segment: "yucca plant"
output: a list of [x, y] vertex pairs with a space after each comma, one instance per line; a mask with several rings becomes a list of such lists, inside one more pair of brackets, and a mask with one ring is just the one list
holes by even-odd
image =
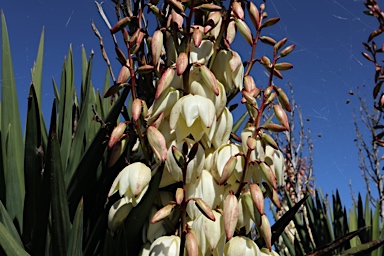
[[[291, 224], [285, 230], [280, 239], [275, 245], [281, 255], [366, 255], [379, 256], [383, 254], [384, 234], [384, 226], [380, 221], [379, 204], [376, 205], [373, 215], [367, 196], [364, 208], [360, 194], [356, 206], [355, 202], [348, 214], [341, 201], [338, 191], [336, 189], [336, 194], [332, 196], [333, 202], [331, 208], [322, 194], [316, 191], [314, 198], [309, 195], [300, 212], [296, 215]], [[286, 201], [289, 207], [294, 207], [290, 197], [286, 193]]]
[[[156, 0], [145, 6], [139, 1], [112, 1], [116, 4], [117, 22], [112, 26], [98, 3], [99, 11], [110, 30], [117, 58], [121, 66], [119, 75], [115, 78], [102, 37], [93, 23], [92, 28], [98, 38], [107, 67], [103, 95], [96, 91], [91, 82], [93, 53], [88, 58], [83, 48], [80, 94], [76, 92], [74, 81], [74, 66], [71, 47], [64, 62], [59, 87], [53, 80], [54, 96], [48, 132], [41, 112], [43, 33], [32, 77], [28, 105], [25, 135], [22, 133], [5, 18], [2, 13], [2, 58], [1, 140], [0, 199], [0, 244], [4, 253], [11, 255], [102, 255], [184, 255], [212, 255], [275, 255], [272, 245], [304, 200], [299, 203], [271, 228], [264, 206], [264, 198], [268, 196], [278, 206], [277, 186], [284, 184], [283, 171], [284, 157], [270, 133], [290, 130], [286, 111], [290, 111], [290, 103], [283, 89], [274, 80], [283, 78], [282, 72], [293, 67], [290, 63], [280, 61], [293, 51], [294, 45], [286, 45], [288, 38], [276, 40], [261, 33], [278, 22], [279, 18], [268, 18], [264, 3], [258, 6], [251, 2], [231, 1], [227, 3], [191, 1], [187, 2], [168, 0], [161, 7]], [[252, 55], [244, 64], [232, 45], [237, 30], [251, 47]], [[268, 72], [268, 78], [263, 87], [256, 87], [251, 72], [256, 63]], [[232, 112], [238, 104], [230, 104], [230, 100], [241, 98], [245, 113], [235, 123]], [[158, 26], [153, 34], [147, 27], [144, 8], [154, 15]], [[271, 46], [271, 56], [255, 54], [259, 42]], [[249, 230], [255, 226], [257, 230], [257, 244], [253, 240]], [[262, 116], [269, 116], [264, 123]], [[117, 42], [121, 34], [122, 43]]]

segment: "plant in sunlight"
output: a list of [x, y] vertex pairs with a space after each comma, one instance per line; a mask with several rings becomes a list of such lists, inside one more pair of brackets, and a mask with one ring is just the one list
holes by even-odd
[[[291, 130], [287, 112], [292, 111], [287, 95], [277, 84], [283, 72], [292, 68], [292, 63], [281, 61], [294, 50], [295, 46], [287, 44], [288, 38], [277, 40], [263, 34], [266, 29], [280, 21], [277, 17], [269, 18], [265, 8], [267, 4], [242, 1], [212, 2], [167, 0], [163, 2], [153, 1], [145, 5], [142, 1], [114, 1], [118, 21], [112, 27], [100, 3], [96, 3], [100, 14], [108, 27], [118, 61], [121, 65], [116, 79], [105, 45], [106, 36], [102, 36], [93, 22], [92, 29], [99, 40], [103, 58], [107, 65], [103, 97], [94, 88], [91, 81], [93, 51], [88, 60], [83, 49], [81, 91], [77, 95], [74, 84], [74, 68], [71, 48], [65, 60], [59, 90], [53, 81], [55, 95], [48, 133], [41, 112], [43, 36], [40, 44], [37, 61], [33, 69], [24, 142], [22, 136], [5, 18], [2, 14], [2, 48], [3, 57], [1, 118], [0, 217], [0, 244], [6, 254], [21, 255], [28, 253], [39, 255], [49, 254], [168, 255], [275, 255], [272, 246], [299, 208], [291, 209], [272, 227], [264, 209], [264, 198], [269, 197], [279, 208], [278, 187], [284, 185], [284, 157], [272, 134]], [[251, 71], [257, 65], [268, 73], [266, 84], [257, 85]], [[251, 56], [241, 56], [234, 41], [236, 34], [240, 34], [242, 43], [249, 44]], [[270, 47], [270, 54], [259, 54], [256, 50], [260, 42]], [[244, 114], [236, 121], [232, 113], [236, 107], [244, 107]], [[257, 229], [256, 237], [250, 232]]]

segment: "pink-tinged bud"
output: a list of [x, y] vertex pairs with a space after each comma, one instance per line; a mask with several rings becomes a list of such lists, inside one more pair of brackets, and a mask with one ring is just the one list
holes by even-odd
[[150, 125], [158, 129], [159, 128], [161, 124], [164, 119], [164, 112], [160, 112], [162, 113], [159, 115], [159, 117]]
[[265, 104], [269, 104], [275, 99], [277, 95], [276, 92], [272, 92], [268, 97], [265, 103]]
[[262, 24], [261, 28], [263, 28], [271, 26], [276, 24], [280, 19], [281, 18], [276, 17], [275, 18], [271, 18], [267, 20]]
[[255, 149], [257, 145], [257, 141], [256, 139], [252, 137], [248, 137], [247, 141], [246, 144], [247, 142], [247, 147], [252, 150], [254, 150]]
[[259, 31], [260, 24], [260, 20], [258, 8], [256, 6], [252, 1], [249, 1], [247, 6], [250, 17], [251, 20], [257, 31], [258, 29]]
[[124, 54], [121, 50], [121, 49], [116, 46], [115, 49], [115, 51], [117, 55], [118, 61], [119, 59], [120, 64], [124, 66], [127, 62], [127, 60]]
[[293, 65], [290, 63], [286, 62], [283, 62], [275, 64], [275, 66], [274, 66], [276, 70], [280, 70], [283, 71], [288, 70], [293, 68]]
[[274, 50], [277, 52], [278, 51], [284, 46], [288, 39], [286, 38], [284, 38], [277, 43], [276, 44], [274, 47]]
[[164, 137], [155, 127], [151, 126], [150, 125], [147, 129], [147, 135], [148, 141], [154, 153], [158, 159], [162, 162], [166, 161], [167, 155], [167, 151], [166, 142]]
[[139, 67], [138, 66], [137, 72], [140, 74], [146, 74], [152, 72], [154, 68], [154, 66], [150, 65], [144, 65]]
[[238, 159], [237, 161], [237, 157], [233, 156], [231, 156], [228, 160], [223, 169], [223, 171], [218, 184], [220, 185], [224, 185], [230, 177], [234, 170], [236, 166]]
[[249, 185], [251, 194], [252, 200], [256, 208], [261, 215], [262, 215], [265, 213], [264, 208], [264, 199], [263, 194], [260, 188], [257, 184], [254, 183]]
[[136, 42], [136, 48], [134, 49], [139, 49], [140, 46], [143, 41], [144, 37], [145, 37], [145, 33], [141, 31], [139, 31], [138, 36]]
[[264, 162], [261, 162], [259, 165], [260, 168], [262, 172], [263, 177], [267, 183], [271, 188], [272, 189], [276, 190], [277, 188], [277, 180], [275, 175], [271, 168]]
[[111, 33], [114, 34], [119, 31], [123, 29], [124, 27], [128, 25], [128, 23], [132, 20], [128, 17], [127, 17], [120, 19], [111, 30]]
[[129, 138], [127, 137], [125, 137], [123, 138], [114, 144], [113, 148], [112, 148], [108, 164], [108, 167], [112, 167], [122, 155], [128, 143]]
[[286, 129], [287, 131], [291, 130], [289, 128], [289, 123], [288, 118], [285, 111], [282, 109], [281, 105], [277, 104], [275, 104], [273, 108], [274, 108], [274, 112], [277, 118], [281, 125], [283, 125]]
[[127, 126], [126, 122], [121, 122], [116, 126], [112, 132], [108, 145], [109, 149], [111, 149], [117, 141], [121, 141], [120, 140], [124, 134], [125, 130]]
[[267, 131], [276, 132], [282, 132], [287, 130], [284, 126], [272, 123], [268, 123], [268, 124], [263, 125], [263, 128], [269, 130]]
[[209, 206], [203, 199], [199, 198], [192, 198], [191, 200], [195, 201], [195, 204], [200, 211], [201, 211], [204, 216], [213, 221], [217, 220], [216, 219], [212, 210]]
[[156, 212], [153, 216], [150, 222], [152, 224], [154, 224], [164, 219], [169, 216], [172, 212], [172, 211], [175, 206], [175, 204], [168, 204]]
[[253, 44], [253, 40], [251, 32], [248, 26], [244, 21], [240, 19], [237, 19], [235, 20], [236, 26], [246, 41], [252, 46]]
[[192, 36], [194, 42], [194, 46], [196, 47], [200, 47], [200, 46], [202, 42], [202, 30], [201, 32], [199, 28], [194, 28]]
[[172, 148], [172, 153], [175, 160], [179, 168], [180, 167], [182, 170], [185, 166], [185, 162], [184, 157], [182, 153], [177, 147], [173, 145]]
[[194, 233], [190, 231], [188, 231], [186, 235], [186, 244], [185, 244], [188, 255], [189, 256], [198, 256], [199, 254], [199, 250], [198, 243], [196, 237]]
[[262, 56], [261, 61], [261, 63], [265, 66], [269, 67], [271, 64], [270, 59], [266, 56]]
[[118, 84], [126, 83], [127, 81], [130, 77], [130, 71], [129, 69], [125, 64], [121, 69], [119, 73], [118, 78], [116, 82]]
[[217, 81], [215, 75], [209, 70], [207, 66], [203, 65], [199, 67], [199, 71], [201, 75], [201, 77], [206, 86], [208, 86], [218, 97], [219, 93], [219, 90]]
[[232, 238], [235, 230], [239, 215], [239, 209], [237, 197], [234, 195], [232, 191], [227, 196], [224, 202], [223, 210], [224, 226], [225, 231], [227, 240], [233, 239]]
[[173, 9], [172, 8], [171, 14], [172, 18], [172, 22], [176, 24], [177, 24], [177, 28], [180, 29], [182, 28], [184, 20], [183, 16], [179, 14]]
[[275, 46], [276, 42], [273, 38], [267, 36], [263, 36], [259, 38], [261, 41], [262, 42], [269, 45], [274, 46]]
[[244, 87], [245, 91], [247, 91], [249, 93], [256, 88], [256, 85], [252, 76], [247, 75], [247, 76], [244, 77]]
[[[215, 27], [219, 22], [221, 18], [222, 15], [221, 12], [217, 11], [213, 12], [212, 11], [209, 15], [208, 19], [205, 24], [205, 28], [206, 26], [210, 26], [211, 28], [211, 29]], [[210, 31], [204, 31], [205, 34]]]
[[261, 4], [260, 5], [260, 10], [262, 13], [265, 9], [265, 4], [263, 3]]
[[140, 29], [137, 29], [131, 37], [129, 41], [129, 46], [132, 47], [134, 46], [136, 42], [141, 31]]
[[269, 250], [270, 252], [271, 250], [271, 232], [271, 228], [270, 223], [267, 216], [265, 214], [261, 216], [261, 226], [257, 229], [259, 230], [262, 237], [263, 237], [267, 247]]
[[138, 98], [135, 98], [132, 104], [132, 117], [134, 121], [137, 121], [139, 119], [142, 109], [142, 100]]
[[163, 91], [165, 91], [169, 86], [174, 78], [175, 72], [173, 68], [168, 68], [163, 74], [160, 79], [158, 83], [157, 90], [156, 89], [155, 99], [158, 99]]
[[253, 88], [255, 89], [251, 90], [251, 92], [250, 92], [253, 97], [257, 98], [261, 93], [261, 89], [259, 88]]
[[255, 105], [256, 103], [256, 99], [249, 93], [243, 89], [242, 92], [242, 94], [244, 98], [248, 104]]
[[229, 62], [230, 68], [233, 73], [240, 65], [242, 65], [242, 61], [241, 58], [237, 52], [233, 51], [231, 51], [232, 57]]
[[153, 62], [154, 66], [156, 66], [160, 58], [161, 53], [163, 45], [163, 34], [160, 30], [156, 30], [158, 31], [155, 31], [151, 41], [151, 46]]
[[282, 88], [278, 88], [275, 90], [277, 93], [277, 94], [279, 102], [286, 111], [291, 112], [291, 108], [288, 97], [287, 96]]
[[171, 6], [177, 13], [182, 14], [184, 12], [184, 8], [182, 3], [181, 1], [173, 0], [167, 0], [168, 4], [172, 5]]
[[273, 75], [280, 79], [283, 79], [283, 77], [281, 73], [281, 72], [274, 68], [273, 71]]
[[182, 188], [177, 188], [175, 196], [176, 202], [177, 205], [181, 205], [183, 201], [184, 197], [184, 193]]
[[226, 35], [226, 39], [229, 45], [230, 44], [233, 42], [233, 41], [236, 35], [236, 28], [235, 21], [231, 20], [228, 25]]
[[202, 4], [196, 7], [195, 8], [195, 9], [199, 9], [205, 11], [220, 11], [222, 8], [219, 6], [214, 4], [208, 3], [204, 4]]
[[244, 12], [240, 2], [233, 2], [232, 5], [232, 10], [233, 12], [239, 19], [244, 20]]
[[284, 57], [291, 53], [294, 49], [295, 47], [295, 45], [292, 45], [288, 46], [281, 51], [280, 54], [281, 57]]
[[271, 146], [272, 148], [277, 149], [278, 149], [278, 146], [274, 139], [268, 134], [264, 132], [261, 135], [261, 139], [267, 144]]
[[281, 208], [281, 204], [280, 199], [276, 190], [271, 189], [266, 182], [263, 182], [263, 184], [266, 190], [266, 196], [271, 199], [272, 203], [280, 210]]
[[185, 52], [181, 52], [178, 57], [176, 63], [176, 72], [178, 76], [182, 75], [188, 66], [188, 61], [189, 63], [188, 56]]

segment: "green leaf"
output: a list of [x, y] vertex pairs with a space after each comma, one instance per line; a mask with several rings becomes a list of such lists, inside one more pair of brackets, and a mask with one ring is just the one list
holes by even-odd
[[39, 205], [41, 182], [42, 177], [41, 175], [43, 168], [43, 151], [40, 121], [41, 114], [39, 110], [38, 101], [33, 83], [30, 87], [28, 102], [28, 106], [25, 136], [24, 172], [25, 182], [25, 196], [23, 218], [24, 227], [23, 232], [23, 239], [26, 244], [30, 243], [32, 239], [32, 235], [34, 231], [35, 223]]
[[89, 177], [94, 177], [97, 171], [99, 164], [103, 157], [104, 152], [106, 148], [107, 143], [105, 143], [108, 134], [112, 132], [112, 128], [116, 123], [117, 118], [125, 101], [130, 90], [130, 87], [126, 87], [123, 91], [117, 102], [114, 104], [112, 109], [104, 121], [107, 126], [105, 127], [101, 127], [90, 145], [84, 154], [71, 179], [67, 189], [70, 214], [71, 219], [73, 218], [77, 206], [80, 200], [86, 191], [89, 191], [96, 184], [93, 182], [89, 182]]
[[67, 256], [72, 256], [79, 255], [79, 256], [83, 255], [82, 252], [83, 231], [83, 201], [81, 200], [76, 211], [75, 217], [73, 223], [71, 232], [69, 242], [67, 253]]
[[233, 126], [232, 131], [234, 133], [236, 133], [239, 129], [248, 115], [248, 111], [245, 111], [242, 115], [236, 122]]
[[[111, 104], [111, 98], [106, 98], [102, 97], [102, 113], [103, 113], [102, 117], [105, 118], [111, 109], [112, 105]], [[110, 80], [110, 72], [108, 68], [107, 68], [104, 82], [103, 95], [106, 93], [111, 85]]]
[[52, 229], [51, 233], [52, 235], [52, 245], [58, 255], [66, 255], [70, 230], [70, 225], [66, 194], [61, 159], [60, 147], [57, 134], [56, 119], [56, 105], [54, 100], [52, 112], [47, 151], [46, 162], [45, 167], [51, 175], [51, 207]]
[[2, 202], [0, 200], [0, 221], [8, 231], [9, 233], [22, 248], [23, 246], [23, 244], [19, 234], [17, 230], [12, 221], [12, 220], [4, 206]]
[[29, 255], [16, 240], [9, 232], [6, 228], [1, 222], [0, 225], [0, 246], [4, 251], [7, 255], [12, 255], [25, 256]]
[[1, 129], [2, 152], [6, 154], [3, 157], [3, 169], [5, 174], [6, 196], [6, 200], [5, 205], [12, 219], [16, 218], [17, 224], [21, 230], [23, 229], [22, 222], [22, 216], [25, 190], [24, 189], [24, 180], [23, 163], [24, 145], [21, 127], [17, 93], [12, 62], [8, 33], [4, 14], [1, 11], [2, 37], [2, 47], [1, 51], [2, 55], [2, 63], [1, 96], [2, 110], [1, 117]]
[[39, 46], [36, 61], [32, 69], [32, 83], [34, 84], [39, 108], [40, 110], [42, 107], [42, 76], [43, 64], [44, 44], [44, 29], [43, 27], [41, 34]]
[[341, 256], [353, 255], [356, 256], [363, 256], [368, 255], [375, 250], [384, 244], [384, 240], [376, 240], [362, 244], [359, 245], [342, 252], [340, 255]]

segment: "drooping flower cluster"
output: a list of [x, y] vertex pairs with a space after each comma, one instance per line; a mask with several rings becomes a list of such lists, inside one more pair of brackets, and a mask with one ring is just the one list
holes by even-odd
[[[153, 100], [147, 110], [145, 101], [140, 99], [133, 85], [132, 122], [136, 131], [138, 144], [133, 150], [141, 161], [131, 163], [119, 173], [112, 185], [109, 196], [118, 191], [122, 198], [111, 206], [109, 214], [109, 229], [116, 233], [130, 211], [144, 200], [152, 176], [157, 171], [163, 171], [158, 189], [158, 196], [149, 212], [148, 223], [143, 226], [143, 244], [142, 255], [177, 255], [185, 250], [190, 255], [271, 255], [271, 227], [264, 210], [264, 197], [269, 197], [278, 208], [279, 202], [276, 191], [278, 186], [283, 184], [284, 157], [270, 133], [290, 130], [285, 110], [289, 110], [289, 102], [283, 90], [272, 84], [272, 77], [282, 78], [280, 71], [293, 67], [288, 63], [277, 63], [278, 59], [287, 55], [295, 48], [291, 46], [282, 49], [287, 40], [276, 41], [264, 36], [263, 41], [273, 46], [274, 60], [263, 56], [259, 61], [269, 73], [270, 79], [265, 89], [257, 88], [250, 72], [256, 60], [254, 55], [262, 28], [270, 26], [278, 21], [275, 17], [265, 21], [264, 3], [258, 9], [251, 1], [248, 5], [248, 12], [256, 30], [256, 36], [252, 35], [250, 29], [244, 21], [244, 3], [233, 1], [226, 14], [220, 6], [209, 3], [189, 7], [190, 15], [186, 16], [183, 3], [178, 1], [168, 1], [171, 10], [166, 17], [168, 21], [164, 29], [155, 30], [150, 42], [152, 65], [146, 65], [146, 75], [149, 71], [155, 80]], [[243, 97], [241, 101], [246, 107], [249, 119], [239, 136], [235, 134], [237, 130], [228, 100], [240, 92]], [[239, 54], [230, 47], [237, 29], [252, 46], [252, 59], [245, 66]], [[263, 237], [267, 251], [259, 248], [255, 241], [247, 237], [254, 227], [259, 237]], [[205, 17], [204, 26], [190, 24], [195, 11]], [[262, 125], [262, 116], [269, 108], [278, 122], [273, 124], [271, 117]]]

